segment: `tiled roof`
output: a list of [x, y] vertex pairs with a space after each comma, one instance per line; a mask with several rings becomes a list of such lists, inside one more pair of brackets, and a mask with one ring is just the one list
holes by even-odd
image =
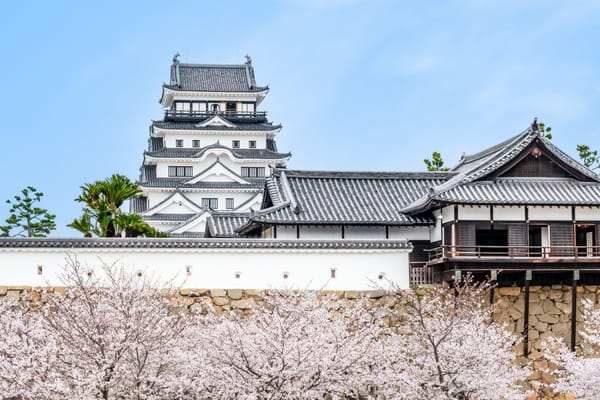
[[328, 224], [401, 225], [432, 224], [432, 220], [426, 217], [414, 217], [403, 214], [400, 210], [425, 193], [433, 186], [439, 185], [455, 174], [451, 173], [383, 173], [361, 172], [336, 172], [275, 170], [274, 177], [267, 179], [266, 187], [273, 206], [256, 212], [252, 217], [252, 221], [264, 223], [291, 224]]
[[154, 214], [147, 216], [143, 216], [144, 220], [153, 221], [165, 221], [182, 222], [186, 221], [191, 218], [197, 214]]
[[215, 212], [207, 222], [207, 231], [210, 237], [234, 237], [238, 236], [237, 229], [247, 223], [251, 214], [249, 213], [223, 213]]
[[[408, 213], [417, 213], [425, 210], [436, 201], [455, 203], [463, 203], [482, 204], [486, 203], [503, 204], [599, 204], [598, 191], [600, 187], [600, 177], [557, 148], [542, 132], [535, 121], [530, 127], [518, 135], [471, 156], [464, 156], [453, 171], [458, 173], [453, 178], [436, 186], [402, 210]], [[577, 175], [589, 182], [582, 182], [566, 178], [561, 179], [547, 178], [497, 178], [492, 182], [488, 178], [517, 158], [526, 149], [535, 143], [548, 149], [550, 156], [556, 159]]]
[[264, 184], [264, 178], [243, 178], [249, 182], [249, 184], [245, 184], [234, 182], [208, 182], [184, 183], [191, 178], [153, 178], [138, 183], [139, 186], [144, 187], [167, 188], [179, 188], [183, 189], [190, 188], [200, 189], [198, 188], [209, 189], [254, 189], [259, 190], [263, 188]]
[[358, 241], [348, 240], [330, 241], [278, 240], [256, 239], [212, 239], [178, 238], [92, 238], [70, 239], [38, 238], [0, 238], [0, 248], [54, 248], [58, 249], [91, 248], [106, 248], [110, 249], [131, 248], [180, 249], [178, 248], [195, 249], [213, 248], [230, 249], [257, 248], [262, 249], [319, 249], [340, 250], [344, 249], [359, 250], [378, 249], [383, 250], [412, 249], [412, 245], [407, 241], [386, 240], [376, 241], [368, 241], [362, 240]]
[[266, 90], [268, 87], [257, 86], [255, 80], [253, 67], [248, 64], [234, 65], [189, 64], [176, 62], [171, 67], [171, 75], [170, 84], [164, 86], [174, 89], [185, 91], [220, 92], [258, 92]]
[[498, 179], [494, 181], [479, 181], [456, 186], [446, 191], [432, 195], [432, 199], [446, 202], [472, 204], [526, 204], [549, 205], [600, 205], [600, 187], [599, 183], [581, 182], [569, 179], [513, 179]]
[[234, 127], [230, 127], [221, 125], [198, 126], [199, 121], [153, 121], [151, 126], [163, 129], [180, 130], [216, 131], [271, 131], [279, 129], [282, 127], [280, 124], [274, 125], [270, 123], [261, 122], [255, 123], [238, 123], [236, 122]]
[[219, 144], [215, 144], [198, 149], [196, 148], [163, 148], [163, 149], [151, 152], [147, 151], [143, 154], [157, 158], [198, 158], [208, 151], [214, 149], [224, 149], [230, 151], [235, 158], [242, 159], [272, 159], [276, 160], [281, 159], [286, 159], [291, 157], [291, 153], [280, 153], [265, 149], [233, 149]]

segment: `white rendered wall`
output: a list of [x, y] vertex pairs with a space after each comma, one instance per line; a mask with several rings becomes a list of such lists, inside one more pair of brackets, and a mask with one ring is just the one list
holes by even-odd
[[577, 221], [600, 221], [600, 207], [575, 207], [575, 216]]
[[385, 227], [381, 226], [345, 226], [345, 239], [366, 240], [386, 240], [386, 232]]
[[176, 148], [176, 140], [183, 140], [183, 148], [192, 148], [192, 140], [200, 140], [200, 147], [198, 151], [203, 147], [216, 144], [218, 142], [222, 145], [231, 148], [233, 140], [239, 140], [241, 149], [248, 149], [250, 140], [256, 141], [256, 148], [266, 148], [266, 136], [263, 134], [246, 134], [242, 135], [238, 132], [229, 132], [225, 131], [220, 134], [204, 134], [198, 133], [194, 134], [190, 134], [187, 131], [179, 133], [175, 132], [166, 134], [164, 136], [164, 147], [171, 148]]
[[571, 207], [545, 207], [533, 206], [528, 208], [528, 216], [530, 221], [572, 221]]
[[489, 206], [458, 206], [458, 219], [460, 220], [467, 221], [471, 220], [488, 221], [490, 220], [490, 211]]
[[389, 227], [389, 239], [394, 240], [431, 240], [431, 236], [430, 227], [424, 226], [417, 227]]
[[507, 207], [499, 206], [494, 206], [493, 213], [494, 221], [525, 221], [525, 207], [519, 206], [505, 206]]
[[[111, 263], [115, 262], [134, 271], [141, 271], [163, 281], [174, 278], [186, 288], [231, 288], [264, 289], [283, 287], [340, 290], [372, 290], [381, 274], [404, 289], [409, 286], [408, 250], [345, 250], [241, 249], [42, 249], [12, 249], [2, 248], [0, 252], [0, 286], [32, 286], [61, 285], [58, 276], [67, 256], [75, 256], [81, 263], [97, 269], [102, 262]], [[43, 269], [43, 276], [36, 275], [40, 264]], [[186, 266], [191, 266], [191, 275], [186, 277]], [[330, 279], [332, 267], [336, 269], [335, 278]], [[239, 280], [234, 276], [237, 272], [241, 273]], [[285, 272], [288, 276], [287, 280], [283, 278]]]

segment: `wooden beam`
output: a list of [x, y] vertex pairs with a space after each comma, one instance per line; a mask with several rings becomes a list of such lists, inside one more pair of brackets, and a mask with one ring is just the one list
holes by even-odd
[[529, 325], [529, 313], [530, 285], [529, 286], [532, 273], [530, 269], [525, 272], [524, 298], [524, 307], [523, 316], [524, 320], [523, 335], [523, 356], [526, 357], [529, 355], [528, 337]]
[[576, 342], [577, 324], [576, 317], [577, 319], [577, 283], [579, 279], [579, 270], [573, 270], [572, 288], [572, 292], [571, 323], [571, 336], [570, 345], [571, 351], [575, 351]]

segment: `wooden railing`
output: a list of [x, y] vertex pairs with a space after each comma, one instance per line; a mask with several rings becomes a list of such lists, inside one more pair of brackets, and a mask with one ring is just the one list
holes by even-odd
[[600, 257], [600, 246], [504, 246], [482, 245], [454, 246], [448, 245], [425, 250], [428, 254], [429, 263], [453, 257], [470, 258], [548, 258], [554, 257], [571, 258], [581, 258]]
[[409, 273], [410, 286], [420, 286], [433, 284], [439, 282], [439, 273], [435, 271], [434, 267], [429, 267], [424, 263], [411, 263]]
[[182, 110], [165, 110], [165, 118], [207, 118], [214, 115], [218, 115], [231, 118], [266, 118], [268, 112], [264, 111], [210, 111], [206, 110], [202, 111]]

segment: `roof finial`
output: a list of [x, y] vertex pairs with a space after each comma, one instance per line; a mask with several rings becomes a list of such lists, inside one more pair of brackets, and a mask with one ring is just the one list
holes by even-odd
[[252, 63], [252, 59], [247, 53], [245, 56], [245, 64], [247, 65], [251, 65]]
[[536, 132], [540, 129], [539, 128], [537, 121], [537, 117], [535, 117], [531, 126], [532, 130], [535, 132]]
[[179, 62], [178, 57], [180, 57], [180, 55], [178, 51], [173, 57], [173, 64], [178, 64]]

